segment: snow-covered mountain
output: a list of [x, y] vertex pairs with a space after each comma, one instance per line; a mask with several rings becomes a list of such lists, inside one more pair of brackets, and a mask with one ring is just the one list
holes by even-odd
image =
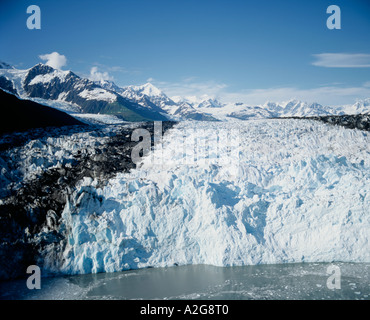
[[175, 105], [175, 103], [170, 99], [161, 91], [150, 83], [140, 86], [136, 86], [120, 87], [115, 84], [111, 81], [101, 81], [100, 83], [102, 87], [113, 91], [128, 99], [137, 103], [151, 110], [158, 112], [166, 113], [165, 108]]
[[0, 61], [0, 69], [14, 69], [14, 67], [2, 61]]
[[370, 114], [370, 98], [368, 98], [366, 99], [357, 101], [356, 103], [352, 105], [342, 106], [342, 114]]
[[234, 118], [242, 120], [256, 119], [263, 118], [270, 118], [274, 117], [274, 113], [270, 112], [268, 109], [262, 108], [258, 106], [245, 106], [245, 107], [238, 111], [234, 111], [226, 115], [227, 117]]
[[171, 99], [177, 103], [177, 104], [186, 103], [190, 105], [196, 109], [204, 109], [205, 112], [207, 107], [208, 108], [221, 108], [225, 106], [226, 105], [222, 103], [218, 100], [213, 98], [206, 94], [203, 95], [199, 97], [195, 96], [185, 96], [187, 97], [173, 96]]
[[130, 92], [130, 91], [135, 94], [143, 96], [145, 95], [149, 97], [158, 104], [160, 105], [163, 103], [171, 103], [171, 99], [170, 99], [160, 90], [156, 87], [150, 83], [146, 83], [146, 84], [139, 86], [129, 86], [125, 88], [125, 90]]
[[214, 121], [217, 120], [205, 112], [201, 112], [195, 108], [192, 104], [182, 101], [175, 102], [162, 91], [150, 83], [139, 86], [118, 87], [111, 82], [106, 81], [102, 84], [104, 88], [108, 88], [118, 93], [124, 97], [141, 105], [155, 112], [159, 112], [167, 116], [173, 120], [191, 120]]
[[[353, 105], [335, 106], [337, 107], [325, 106], [318, 103], [309, 103], [293, 99], [285, 102], [278, 103], [274, 102], [266, 102], [264, 105], [252, 106], [242, 103], [225, 104], [220, 109], [219, 107], [207, 108], [208, 113], [215, 117], [226, 121], [231, 118], [242, 120], [269, 118], [300, 117], [309, 117], [333, 115], [346, 115], [366, 114], [370, 112], [370, 99], [366, 99], [362, 101], [358, 101]], [[204, 111], [203, 107], [198, 110]]]
[[249, 105], [245, 103], [223, 103], [207, 95], [199, 97], [169, 97], [161, 90], [152, 84], [148, 83], [141, 85], [121, 87], [110, 81], [93, 81], [80, 77], [71, 71], [58, 70], [43, 64], [39, 64], [27, 70], [18, 70], [6, 63], [0, 61], [0, 88], [26, 99], [30, 99], [68, 112], [74, 112], [77, 117], [81, 114], [104, 114], [130, 121], [145, 120], [175, 120], [226, 121], [284, 117], [305, 117], [352, 114], [365, 114], [370, 112], [370, 99], [358, 101], [354, 104], [335, 107], [324, 106], [318, 103], [309, 103], [297, 100], [291, 100], [284, 102], [267, 102], [262, 105]]
[[258, 118], [298, 117], [322, 116], [325, 115], [336, 114], [334, 109], [329, 107], [325, 107], [317, 103], [308, 103], [297, 100], [291, 100], [281, 103], [267, 102], [263, 105], [259, 106], [247, 106], [243, 104], [239, 104], [238, 110], [227, 114], [227, 117], [231, 117], [236, 118], [243, 120]]
[[197, 108], [222, 108], [223, 106], [223, 104], [221, 103], [216, 99], [209, 98], [201, 102], [197, 105]]
[[177, 105], [177, 107], [171, 110], [171, 114], [176, 118], [180, 118], [179, 119], [183, 118], [202, 121], [215, 121], [219, 120], [206, 112], [199, 112], [201, 111], [195, 109], [192, 105], [186, 102], [182, 102]]
[[293, 117], [291, 116], [302, 117], [313, 116], [330, 114], [330, 110], [317, 103], [308, 103], [297, 100], [290, 100], [281, 104], [280, 112], [276, 110], [279, 108], [268, 109], [272, 112], [276, 111], [275, 112], [275, 116], [280, 117]]
[[16, 69], [8, 64], [1, 62], [0, 67], [0, 88], [18, 95], [24, 99], [28, 99], [69, 112], [73, 112], [76, 117], [80, 117], [79, 113], [86, 114], [105, 114], [117, 116], [124, 120], [132, 121], [151, 120], [187, 120], [191, 119], [209, 121], [216, 120], [211, 116], [197, 110], [192, 105], [185, 103], [176, 103], [160, 90], [150, 83], [139, 86], [118, 87], [113, 81], [93, 81], [80, 77], [71, 71], [58, 70], [40, 63], [29, 69], [23, 70]]
[[149, 110], [133, 101], [131, 101], [111, 90], [106, 89], [88, 79], [80, 77], [71, 71], [66, 71], [58, 70], [43, 64], [39, 64], [27, 70], [5, 69], [0, 69], [0, 81], [1, 87], [8, 91], [11, 83], [14, 92], [24, 99], [43, 99], [48, 105], [47, 101], [52, 101], [65, 102], [79, 107], [81, 113], [108, 114], [118, 116], [124, 120], [132, 121], [155, 120], [167, 120], [167, 118], [157, 112]]
[[0, 76], [0, 88], [3, 89], [3, 90], [16, 95], [17, 93], [17, 92], [14, 87], [12, 82], [10, 80], [3, 76]]

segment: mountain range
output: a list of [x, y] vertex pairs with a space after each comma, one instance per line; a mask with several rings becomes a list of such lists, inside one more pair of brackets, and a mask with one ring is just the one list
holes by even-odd
[[234, 119], [243, 120], [282, 117], [299, 117], [370, 113], [370, 99], [359, 101], [352, 105], [334, 107], [324, 106], [317, 103], [308, 103], [297, 100], [291, 100], [281, 103], [267, 102], [263, 105], [253, 106], [243, 103], [222, 103], [216, 99], [206, 96], [201, 99], [192, 99], [185, 97], [178, 97], [170, 98], [162, 91], [150, 83], [138, 86], [132, 86], [120, 87], [110, 80], [94, 81], [79, 76], [73, 72], [56, 69], [40, 63], [27, 70], [19, 70], [4, 62], [0, 62], [0, 88], [23, 99], [30, 100], [64, 111], [83, 121], [92, 121], [108, 123], [113, 123], [119, 121], [153, 121], [170, 120], [229, 121]]

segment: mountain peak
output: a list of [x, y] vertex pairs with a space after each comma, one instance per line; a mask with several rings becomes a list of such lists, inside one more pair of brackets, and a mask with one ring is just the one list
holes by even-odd
[[163, 95], [162, 91], [156, 87], [152, 84], [148, 82], [143, 85], [142, 84], [143, 92], [144, 94], [152, 96], [158, 96]]
[[303, 103], [302, 101], [295, 98], [294, 98], [292, 99], [291, 99], [287, 101], [284, 102], [284, 105], [295, 105]]
[[364, 98], [366, 99], [361, 99], [357, 100], [355, 104], [357, 105], [361, 105], [370, 106], [370, 98]]
[[202, 102], [198, 104], [198, 108], [222, 108], [223, 106], [222, 102], [221, 104], [217, 99], [210, 98], [208, 98], [202, 101]]
[[0, 69], [14, 69], [14, 67], [9, 64], [2, 61], [0, 61]]
[[55, 69], [48, 65], [42, 63], [38, 63], [29, 70], [38, 71], [36, 72], [44, 74], [53, 72]]
[[151, 97], [162, 97], [166, 95], [159, 89], [149, 82], [142, 85], [136, 86], [131, 86], [127, 87], [139, 93], [140, 94], [145, 95]]

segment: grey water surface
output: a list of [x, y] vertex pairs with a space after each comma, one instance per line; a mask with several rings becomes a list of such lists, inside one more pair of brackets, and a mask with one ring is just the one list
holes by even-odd
[[[350, 299], [369, 300], [370, 294], [370, 263], [341, 263], [311, 263], [267, 265], [232, 267], [218, 267], [206, 265], [194, 265], [163, 268], [155, 268], [134, 270], [122, 272], [67, 276], [47, 278], [41, 278], [41, 289], [31, 290], [27, 288], [25, 279], [0, 283], [0, 299], [165, 299], [198, 299], [233, 300], [256, 299]], [[340, 278], [333, 279], [328, 272], [328, 267], [333, 266], [339, 267]], [[327, 282], [335, 285], [337, 289], [328, 288]]]

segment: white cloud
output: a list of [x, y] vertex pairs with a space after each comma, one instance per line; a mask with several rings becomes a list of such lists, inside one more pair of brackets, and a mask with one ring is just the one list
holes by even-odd
[[47, 60], [46, 65], [50, 66], [56, 69], [60, 69], [67, 64], [67, 60], [65, 56], [60, 54], [57, 52], [53, 52], [49, 54], [40, 55], [39, 58], [43, 60]]
[[359, 54], [337, 53], [323, 53], [321, 54], [317, 54], [313, 55], [317, 60], [312, 63], [312, 65], [321, 67], [336, 68], [370, 68], [370, 54]]
[[95, 66], [91, 68], [89, 78], [94, 81], [102, 81], [106, 80], [113, 81], [113, 77], [108, 74], [110, 73], [106, 72], [100, 72], [98, 71], [98, 67]]

